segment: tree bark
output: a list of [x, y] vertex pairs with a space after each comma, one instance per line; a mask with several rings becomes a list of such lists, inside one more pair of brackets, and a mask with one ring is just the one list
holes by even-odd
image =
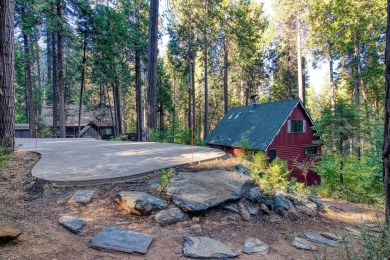
[[136, 49], [135, 56], [135, 71], [136, 91], [136, 104], [137, 124], [137, 139], [138, 141], [142, 141], [142, 99], [141, 78], [141, 68], [140, 51]]
[[[204, 103], [205, 101], [204, 110], [204, 132], [203, 137], [204, 139], [207, 137], [208, 133], [209, 126], [208, 117], [209, 104], [208, 101], [208, 66], [207, 47], [207, 42], [206, 42], [205, 43], [204, 50]], [[205, 36], [205, 40], [206, 41], [206, 35]]]
[[[32, 83], [31, 64], [30, 42], [29, 39], [28, 35], [24, 32], [22, 33], [23, 37], [24, 53], [25, 54], [24, 65], [25, 81], [26, 95], [28, 116], [29, 130], [29, 134], [30, 138], [36, 138], [36, 116], [35, 102]], [[21, 9], [23, 17], [25, 15], [24, 8]]]
[[156, 112], [157, 100], [156, 96], [157, 80], [157, 55], [158, 51], [157, 46], [158, 28], [159, 4], [159, 0], [150, 0], [150, 9], [149, 32], [148, 57], [148, 77], [147, 100], [147, 135], [149, 141], [150, 133], [154, 130], [156, 130], [157, 123]]
[[382, 157], [383, 163], [383, 178], [385, 199], [385, 210], [386, 224], [389, 225], [390, 223], [390, 161], [390, 0], [387, 0], [387, 20], [386, 39], [385, 62], [385, 100], [384, 123], [384, 137]]
[[[224, 71], [223, 80], [224, 98], [224, 113], [226, 114], [228, 111], [228, 45], [227, 47], [228, 41], [226, 35], [224, 35], [223, 45], [224, 53]], [[242, 80], [241, 83], [242, 85]], [[243, 103], [242, 101], [241, 103]]]
[[301, 100], [304, 105], [305, 103], [305, 92], [303, 84], [303, 80], [302, 75], [303, 77], [302, 69], [302, 65], [301, 46], [300, 27], [300, 22], [299, 15], [298, 13], [297, 22], [297, 33], [296, 31], [297, 37], [297, 56], [298, 76], [298, 85], [299, 97]]
[[0, 146], [12, 149], [13, 150], [15, 146], [14, 135], [15, 128], [14, 113], [14, 29], [14, 8], [15, 4], [14, 0], [0, 0]]
[[80, 93], [79, 100], [79, 104], [78, 123], [78, 136], [80, 139], [81, 125], [81, 115], [82, 111], [83, 95], [85, 87], [85, 71], [86, 57], [86, 53], [87, 37], [86, 32], [84, 32], [83, 49], [82, 65], [81, 78]]
[[51, 52], [52, 58], [51, 56], [52, 64], [52, 104], [53, 124], [53, 136], [57, 138], [58, 130], [58, 89], [57, 82], [58, 84], [57, 77], [57, 69], [58, 71], [57, 64], [57, 57], [56, 52], [57, 54], [56, 47], [56, 34], [52, 32], [51, 43]]
[[[63, 72], [63, 42], [62, 29], [58, 29], [57, 35], [58, 62], [58, 111], [59, 119], [60, 135], [61, 139], [66, 137], [65, 108], [64, 82], [63, 77], [64, 73]], [[62, 20], [62, 5], [61, 0], [57, 0], [57, 13], [58, 19]]]
[[195, 88], [195, 58], [193, 58], [191, 64], [191, 79], [192, 99], [192, 121], [191, 125], [192, 131], [192, 145], [194, 145], [194, 132], [196, 125], [196, 107]]

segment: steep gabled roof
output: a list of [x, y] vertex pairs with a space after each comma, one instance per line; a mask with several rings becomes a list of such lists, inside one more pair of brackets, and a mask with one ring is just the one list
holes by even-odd
[[213, 131], [209, 134], [205, 140], [206, 144], [220, 145], [224, 146], [243, 147], [250, 149], [265, 151], [279, 131], [295, 107], [300, 104], [308, 117], [312, 123], [309, 115], [298, 98], [285, 100], [261, 104], [257, 104], [253, 112], [251, 110], [251, 106], [234, 107], [229, 110], [217, 125]]

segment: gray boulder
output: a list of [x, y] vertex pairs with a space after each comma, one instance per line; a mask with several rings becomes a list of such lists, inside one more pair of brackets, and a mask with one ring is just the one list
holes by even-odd
[[269, 209], [265, 204], [261, 203], [260, 206], [260, 210], [265, 214], [269, 215], [270, 214], [270, 210]]
[[210, 259], [214, 258], [221, 259], [226, 259], [231, 258], [239, 256], [228, 247], [222, 243], [216, 240], [212, 239], [208, 237], [185, 237], [183, 245], [183, 253], [186, 257], [204, 259]]
[[310, 232], [305, 232], [305, 237], [314, 242], [327, 245], [332, 247], [336, 247], [338, 246], [338, 242], [333, 240], [328, 239], [321, 235], [316, 233]]
[[111, 227], [106, 227], [100, 232], [93, 237], [90, 242], [89, 246], [93, 248], [111, 250], [129, 253], [135, 252], [144, 254], [147, 252], [148, 248], [152, 241], [153, 237], [149, 235], [132, 231], [118, 227], [110, 226]]
[[261, 202], [263, 198], [262, 190], [258, 187], [254, 187], [256, 188], [251, 188], [245, 195], [245, 196], [249, 201], [259, 203], [257, 202]]
[[5, 220], [0, 219], [0, 244], [2, 244], [13, 240], [20, 236], [22, 233], [15, 225]]
[[258, 215], [260, 214], [260, 210], [258, 206], [255, 206], [252, 205], [248, 206], [248, 211], [250, 214], [251, 215]]
[[302, 205], [298, 205], [296, 206], [295, 206], [298, 211], [308, 216], [315, 216], [316, 214], [317, 213], [310, 208], [306, 206]]
[[251, 217], [249, 212], [246, 207], [242, 202], [239, 202], [238, 206], [240, 211], [240, 214], [243, 219], [243, 220], [248, 221], [249, 221]]
[[248, 176], [235, 172], [219, 170], [214, 170], [195, 173], [181, 172], [176, 174], [169, 182], [167, 186], [167, 195], [172, 198], [173, 202], [182, 209], [187, 212], [198, 212], [206, 210], [210, 208], [215, 207], [226, 202], [240, 199], [249, 190], [252, 185], [253, 180]]
[[129, 191], [123, 191], [116, 194], [115, 201], [123, 208], [128, 212], [132, 214], [139, 215], [150, 215], [153, 211], [167, 208], [168, 204], [163, 200], [143, 192]]
[[241, 213], [239, 211], [238, 205], [235, 203], [231, 203], [224, 205], [223, 208], [234, 213], [239, 213], [237, 214]]
[[324, 237], [328, 239], [334, 240], [337, 241], [341, 241], [342, 239], [342, 237], [336, 234], [329, 232], [321, 232], [320, 234]]
[[287, 199], [281, 196], [274, 196], [273, 198], [273, 202], [275, 210], [279, 209], [286, 210], [286, 211], [290, 209], [289, 204]]
[[300, 215], [291, 201], [287, 200], [287, 202], [289, 206], [289, 208], [287, 212], [287, 217], [291, 220], [298, 220], [300, 217]]
[[236, 164], [235, 167], [236, 170], [244, 174], [249, 176], [250, 174], [250, 170], [245, 167], [241, 164]]
[[292, 243], [293, 246], [299, 249], [305, 250], [312, 251], [316, 250], [316, 246], [314, 245], [310, 242], [302, 238], [295, 236]]
[[260, 253], [266, 255], [268, 254], [269, 250], [269, 246], [265, 243], [258, 239], [254, 238], [248, 238], [245, 242], [244, 247], [243, 245], [242, 253], [249, 254], [256, 253]]
[[86, 222], [78, 218], [71, 216], [61, 216], [59, 220], [59, 224], [68, 230], [77, 235], [86, 224]]
[[168, 225], [183, 221], [188, 219], [188, 216], [181, 210], [177, 208], [170, 208], [160, 211], [153, 216], [153, 219], [161, 225], [164, 226], [164, 225]]

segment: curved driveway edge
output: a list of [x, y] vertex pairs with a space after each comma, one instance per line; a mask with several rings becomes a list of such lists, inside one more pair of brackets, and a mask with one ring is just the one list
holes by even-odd
[[62, 183], [77, 183], [101, 181], [114, 181], [131, 177], [135, 177], [161, 169], [169, 168], [185, 164], [218, 158], [223, 156], [225, 153], [219, 150], [211, 148], [166, 143], [140, 142], [100, 141], [100, 140], [81, 138], [69, 139], [47, 138], [43, 139], [17, 138], [16, 142], [18, 149], [23, 150], [34, 151], [41, 154], [41, 158], [32, 170], [32, 176], [48, 181]]

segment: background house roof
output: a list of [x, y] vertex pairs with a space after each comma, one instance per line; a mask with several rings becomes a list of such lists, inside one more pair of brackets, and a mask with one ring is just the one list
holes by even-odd
[[213, 131], [209, 134], [205, 140], [205, 144], [221, 145], [225, 146], [240, 147], [257, 150], [265, 151], [294, 108], [302, 102], [297, 98], [295, 99], [285, 100], [261, 104], [257, 104], [253, 112], [251, 112], [251, 106], [234, 107], [229, 110], [217, 125]]
[[[109, 107], [101, 107], [99, 108], [86, 110], [85, 106], [83, 106], [81, 116], [81, 126], [85, 126], [91, 123], [93, 123], [99, 126], [113, 126]], [[78, 105], [70, 105], [66, 107], [66, 126], [78, 126]], [[52, 107], [42, 107], [42, 119], [46, 126], [53, 126]]]

